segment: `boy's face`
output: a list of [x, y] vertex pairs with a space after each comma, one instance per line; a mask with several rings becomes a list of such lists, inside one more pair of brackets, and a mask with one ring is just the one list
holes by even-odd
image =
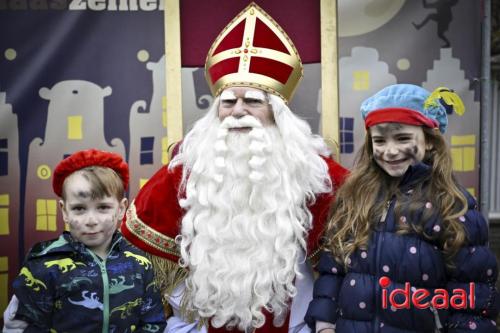
[[116, 197], [104, 197], [100, 199], [92, 199], [90, 182], [77, 172], [68, 177], [65, 182], [64, 188], [66, 199], [59, 202], [62, 212], [64, 221], [69, 224], [69, 230], [72, 236], [84, 244], [95, 253], [104, 258], [108, 252], [112, 236], [115, 231], [125, 212], [127, 204], [127, 199], [123, 198], [120, 202]]
[[430, 144], [426, 144], [424, 132], [421, 126], [415, 126], [397, 123], [382, 123], [371, 127], [370, 132], [372, 139], [373, 157], [376, 163], [388, 174], [393, 177], [400, 177], [404, 175], [409, 166], [417, 163], [423, 160], [426, 150], [432, 148]]

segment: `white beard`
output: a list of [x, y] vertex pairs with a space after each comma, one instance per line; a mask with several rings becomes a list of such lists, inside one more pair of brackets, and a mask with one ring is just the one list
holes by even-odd
[[281, 326], [286, 319], [290, 298], [296, 294], [294, 280], [298, 274], [298, 258], [305, 249], [307, 232], [311, 227], [312, 217], [307, 207], [313, 193], [327, 192], [330, 188], [326, 168], [319, 168], [321, 175], [311, 175], [314, 171], [304, 169], [303, 156], [299, 161], [290, 157], [280, 132], [276, 126], [263, 128], [255, 117], [243, 117], [243, 126], [253, 127], [250, 133], [235, 133], [226, 129], [237, 126], [234, 118], [226, 118], [222, 124], [216, 118], [204, 120], [212, 123], [202, 134], [203, 140], [186, 137], [193, 146], [181, 148], [180, 157], [185, 169], [184, 180], [186, 195], [179, 203], [187, 211], [182, 220], [180, 243], [182, 265], [189, 268], [189, 275], [186, 281], [186, 299], [188, 308], [204, 318], [210, 318], [214, 327], [237, 327], [240, 331], [261, 327], [266, 320], [262, 310], [266, 309], [274, 315], [273, 325]]

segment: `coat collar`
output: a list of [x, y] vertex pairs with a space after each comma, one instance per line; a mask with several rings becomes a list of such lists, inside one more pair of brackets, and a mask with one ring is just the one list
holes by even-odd
[[[75, 251], [81, 254], [85, 254], [87, 252], [87, 248], [84, 244], [77, 240], [72, 237], [68, 231], [64, 231], [58, 239], [50, 241], [43, 242], [38, 244], [34, 246], [30, 254], [30, 257], [37, 257], [47, 255], [66, 253], [74, 253]], [[117, 230], [113, 235], [111, 243], [112, 245], [115, 244], [112, 251], [120, 250], [120, 241], [122, 238], [121, 234]]]
[[429, 177], [431, 173], [431, 167], [423, 162], [420, 162], [414, 165], [410, 165], [400, 181], [399, 187], [402, 192], [409, 190], [417, 184], [423, 181]]

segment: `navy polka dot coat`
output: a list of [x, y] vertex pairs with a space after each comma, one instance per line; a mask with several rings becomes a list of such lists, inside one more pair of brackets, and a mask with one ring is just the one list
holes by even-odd
[[[381, 220], [373, 232], [367, 250], [357, 250], [350, 258], [350, 265], [346, 271], [343, 265], [338, 264], [328, 252], [322, 253], [317, 269], [320, 275], [314, 286], [313, 299], [310, 304], [306, 316], [306, 322], [314, 331], [316, 321], [335, 323], [336, 333], [353, 332], [359, 333], [368, 332], [397, 333], [408, 332], [496, 332], [496, 321], [499, 297], [494, 285], [498, 274], [495, 256], [487, 247], [488, 235], [487, 223], [478, 210], [475, 199], [464, 191], [468, 202], [468, 212], [460, 219], [465, 227], [468, 238], [466, 245], [462, 247], [454, 260], [456, 266], [452, 269], [446, 268], [440, 246], [415, 233], [403, 235], [395, 234], [397, 222], [394, 212], [395, 199], [389, 202], [385, 221]], [[474, 309], [470, 308], [470, 297], [467, 303], [454, 301], [461, 307], [467, 306], [467, 309], [439, 309], [439, 306], [419, 309], [413, 305], [411, 297], [417, 292], [421, 294], [424, 287], [429, 293], [417, 302], [424, 305], [438, 295], [444, 295], [439, 289], [446, 290], [450, 297], [457, 294], [453, 291], [460, 287], [467, 292], [467, 297], [462, 293], [462, 300], [467, 299], [471, 287], [470, 282], [474, 283], [475, 292]], [[400, 185], [401, 192], [409, 195], [415, 185], [429, 176], [430, 168], [424, 164], [418, 164], [407, 171]], [[431, 218], [425, 224], [424, 229], [427, 234], [442, 232], [442, 221], [438, 218]], [[409, 306], [402, 308], [391, 306], [390, 295], [395, 288], [403, 290], [393, 294], [395, 303], [400, 306], [408, 298]], [[422, 205], [422, 210], [432, 208], [432, 200]], [[405, 223], [412, 223], [411, 219], [405, 217], [404, 212], [400, 218]], [[381, 282], [380, 277], [388, 277]]]

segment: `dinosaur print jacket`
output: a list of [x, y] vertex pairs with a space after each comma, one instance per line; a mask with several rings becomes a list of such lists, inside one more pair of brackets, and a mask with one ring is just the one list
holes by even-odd
[[152, 265], [143, 252], [126, 241], [118, 232], [113, 236], [111, 248], [106, 260], [102, 260], [81, 243], [73, 239], [68, 232], [64, 232], [58, 239], [39, 243], [31, 249], [18, 276], [14, 281], [14, 292], [20, 302], [16, 317], [29, 323], [25, 332], [134, 332], [163, 332], [166, 325], [160, 293], [154, 284]]

